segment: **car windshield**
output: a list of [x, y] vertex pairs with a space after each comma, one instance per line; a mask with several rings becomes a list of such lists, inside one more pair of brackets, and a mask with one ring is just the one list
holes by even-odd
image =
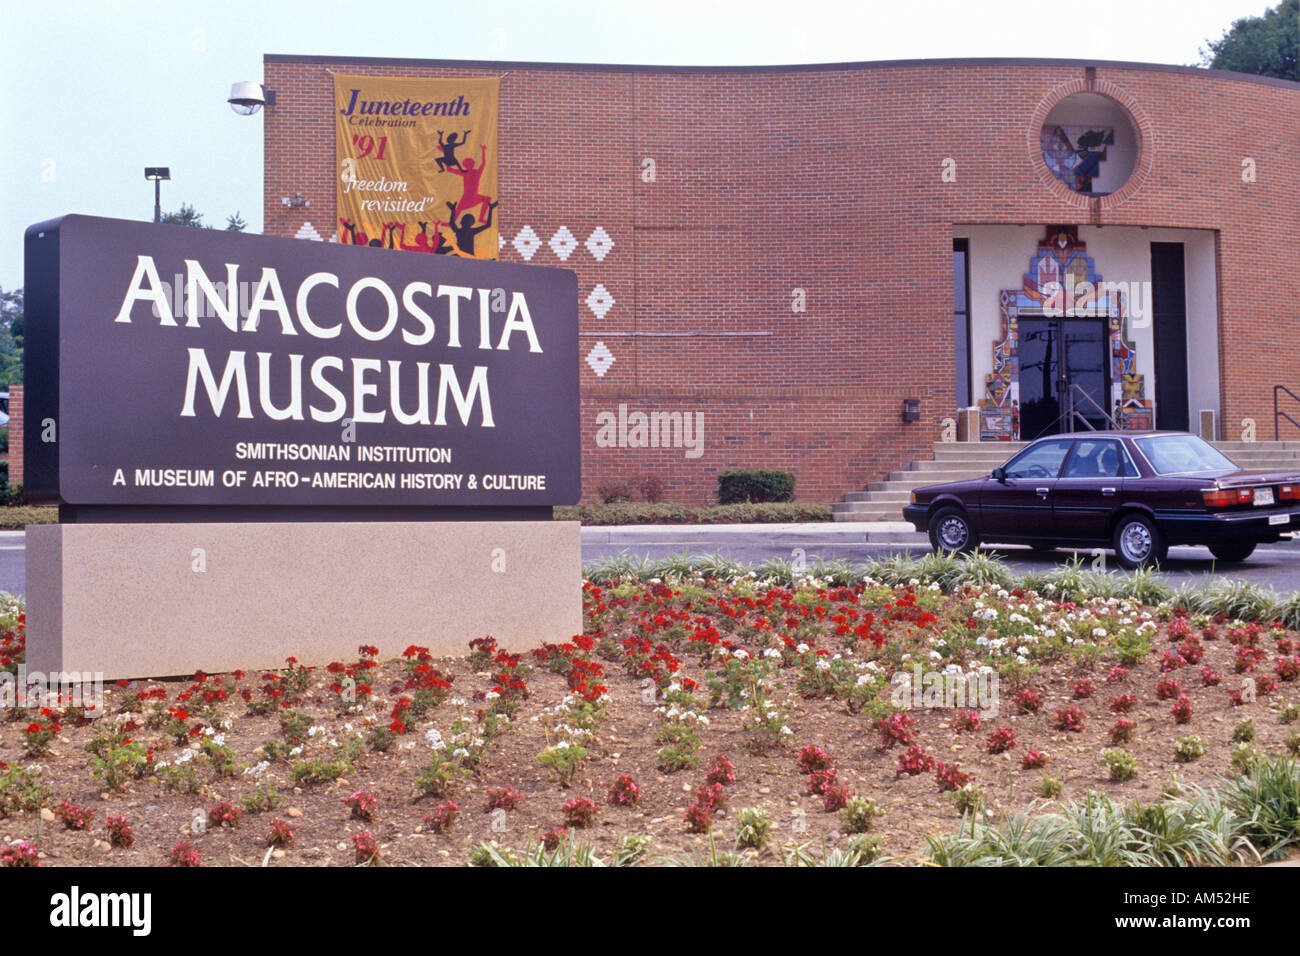
[[1137, 445], [1157, 473], [1164, 475], [1211, 471], [1236, 470], [1237, 466], [1208, 443], [1198, 437], [1190, 435], [1169, 435], [1136, 439]]

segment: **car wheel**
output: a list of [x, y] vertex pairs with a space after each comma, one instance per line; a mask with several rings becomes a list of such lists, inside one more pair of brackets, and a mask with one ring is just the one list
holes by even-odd
[[1133, 569], [1147, 567], [1163, 562], [1167, 556], [1168, 548], [1158, 528], [1150, 518], [1140, 514], [1129, 514], [1121, 517], [1115, 528], [1112, 542], [1117, 560], [1124, 568]]
[[978, 548], [978, 537], [973, 530], [965, 513], [957, 508], [947, 507], [937, 512], [929, 521], [929, 535], [932, 546], [936, 552], [970, 553]]
[[1252, 554], [1256, 546], [1256, 541], [1238, 541], [1221, 543], [1209, 546], [1209, 549], [1218, 561], [1231, 563], [1243, 561]]

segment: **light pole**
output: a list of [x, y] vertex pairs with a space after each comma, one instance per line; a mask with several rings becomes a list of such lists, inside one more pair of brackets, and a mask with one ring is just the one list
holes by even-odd
[[145, 178], [154, 182], [155, 188], [155, 199], [154, 222], [158, 224], [161, 220], [160, 187], [161, 181], [170, 180], [170, 171], [168, 167], [146, 167], [144, 171]]

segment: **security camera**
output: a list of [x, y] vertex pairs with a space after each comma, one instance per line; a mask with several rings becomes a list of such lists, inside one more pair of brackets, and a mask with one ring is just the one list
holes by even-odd
[[254, 82], [237, 82], [232, 85], [228, 102], [234, 112], [240, 115], [253, 115], [265, 105], [273, 105], [275, 101], [274, 93], [266, 90], [262, 85]]

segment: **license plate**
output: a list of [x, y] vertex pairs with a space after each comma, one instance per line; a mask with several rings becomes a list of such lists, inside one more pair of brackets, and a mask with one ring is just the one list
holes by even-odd
[[1256, 488], [1254, 492], [1254, 506], [1272, 506], [1275, 502], [1273, 490], [1270, 486], [1265, 488]]
[[1290, 523], [1290, 515], [1270, 515], [1268, 518], [1268, 525], [1285, 525]]

